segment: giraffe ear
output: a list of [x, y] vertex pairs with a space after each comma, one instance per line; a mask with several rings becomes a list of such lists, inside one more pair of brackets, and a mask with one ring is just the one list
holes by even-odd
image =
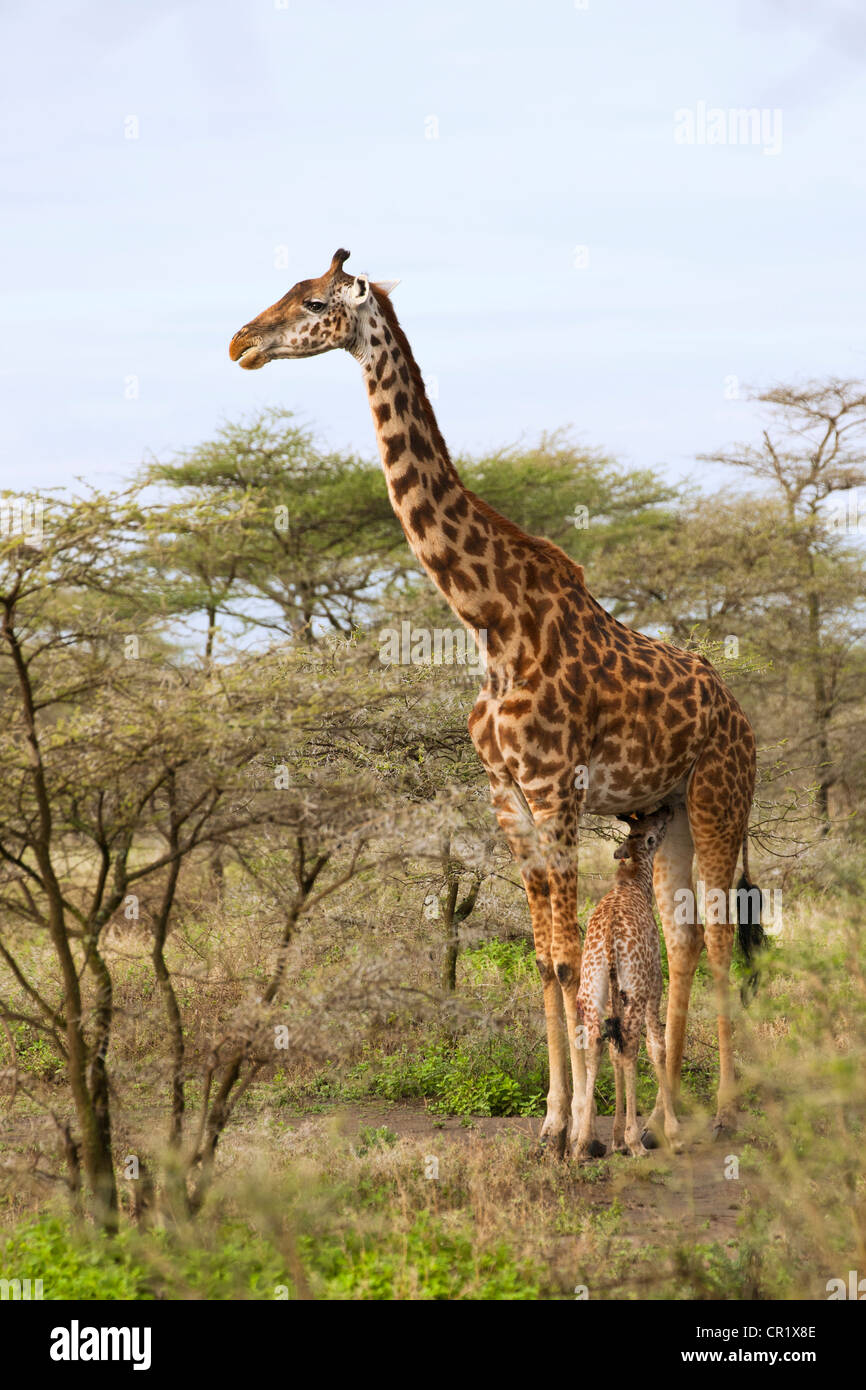
[[368, 276], [364, 275], [358, 275], [353, 282], [350, 291], [350, 297], [353, 304], [358, 305], [365, 303], [369, 299], [370, 293], [370, 281]]
[[374, 281], [374, 288], [389, 297], [392, 292], [401, 282], [397, 280]]

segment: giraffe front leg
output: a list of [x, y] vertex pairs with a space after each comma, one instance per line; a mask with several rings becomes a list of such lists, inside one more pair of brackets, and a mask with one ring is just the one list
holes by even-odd
[[564, 1157], [568, 1135], [571, 1095], [569, 1083], [564, 1014], [562, 993], [554, 971], [549, 941], [543, 948], [536, 937], [536, 961], [542, 982], [549, 1064], [549, 1085], [546, 1104], [546, 1112], [540, 1132], [539, 1144], [541, 1151], [548, 1151], [556, 1158]]
[[543, 868], [527, 868], [522, 872], [531, 914], [537, 966], [542, 983], [549, 1065], [549, 1084], [545, 1116], [540, 1131], [539, 1148], [557, 1158], [564, 1157], [568, 1134], [571, 1099], [568, 1067], [563, 996], [555, 971], [552, 944], [550, 897], [547, 875]]
[[[588, 1107], [595, 1114], [594, 1090], [587, 1086], [585, 1055], [578, 1032], [581, 1020], [577, 1004], [581, 965], [581, 940], [577, 917], [577, 809], [570, 808], [543, 821], [540, 831], [541, 848], [546, 857], [550, 895], [553, 967], [561, 990], [565, 1014], [572, 1075], [572, 1102], [570, 1136], [573, 1144], [579, 1134], [584, 1107]], [[606, 1150], [599, 1140], [593, 1139], [593, 1156], [602, 1156]]]
[[[572, 1138], [578, 1133], [584, 1112], [588, 1111], [594, 1124], [596, 1112], [594, 1082], [589, 1084], [586, 1065], [586, 1052], [578, 1045], [580, 1022], [576, 1001], [580, 967], [578, 962], [577, 968], [577, 979], [573, 986], [562, 986], [562, 990], [569, 1043], [572, 1083], [572, 1096], [570, 1134]], [[593, 1133], [592, 1156], [601, 1157], [605, 1152], [605, 1146]]]
[[624, 1138], [624, 1149], [633, 1156], [640, 1157], [649, 1154], [649, 1149], [644, 1145], [637, 1116], [636, 1084], [637, 1074], [637, 1060], [645, 1005], [639, 996], [630, 996], [621, 1018], [622, 1049], [618, 1056], [620, 1075], [617, 1079], [618, 1087], [624, 1082], [626, 1112]]
[[540, 850], [537, 828], [529, 805], [500, 758], [494, 755], [495, 740], [491, 743], [487, 702], [481, 696], [469, 720], [470, 735], [487, 767], [493, 808], [522, 876], [531, 916], [536, 962], [542, 984], [549, 1066], [549, 1085], [545, 1115], [539, 1137], [539, 1150], [560, 1158], [564, 1155], [567, 1139], [571, 1099], [567, 1061], [563, 998], [554, 967], [550, 891], [546, 861]]

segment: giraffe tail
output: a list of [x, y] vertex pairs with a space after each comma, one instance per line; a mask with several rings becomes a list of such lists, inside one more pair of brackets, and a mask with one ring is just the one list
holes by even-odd
[[759, 978], [759, 972], [753, 964], [755, 957], [765, 942], [765, 935], [761, 923], [763, 908], [763, 896], [760, 889], [750, 881], [748, 858], [748, 829], [743, 837], [743, 873], [737, 885], [736, 906], [738, 943], [746, 964], [752, 968], [741, 991], [741, 997], [744, 1004], [755, 994]]
[[609, 1005], [611, 1013], [604, 1021], [600, 1036], [601, 1040], [611, 1040], [619, 1052], [623, 1052], [624, 1044], [621, 1016], [625, 999], [620, 989], [617, 973], [612, 933], [609, 926], [606, 943], [606, 950], [608, 961], [609, 983]]

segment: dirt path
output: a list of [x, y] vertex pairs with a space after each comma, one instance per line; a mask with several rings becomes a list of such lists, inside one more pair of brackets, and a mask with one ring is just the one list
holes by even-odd
[[[747, 1179], [726, 1179], [730, 1155], [736, 1156], [736, 1139], [720, 1145], [703, 1133], [686, 1133], [688, 1142], [683, 1154], [654, 1153], [650, 1158], [630, 1160], [613, 1155], [600, 1160], [593, 1171], [601, 1175], [585, 1186], [586, 1201], [602, 1209], [618, 1201], [627, 1217], [625, 1225], [636, 1238], [669, 1240], [672, 1227], [700, 1234], [702, 1239], [723, 1243], [735, 1237], [738, 1213], [747, 1195]], [[333, 1107], [316, 1114], [280, 1115], [289, 1133], [337, 1126], [345, 1135], [356, 1135], [361, 1128], [386, 1128], [403, 1140], [428, 1141], [433, 1152], [445, 1145], [463, 1145], [478, 1141], [495, 1143], [499, 1136], [518, 1133], [535, 1139], [540, 1120], [509, 1117], [450, 1117], [435, 1116], [421, 1104], [364, 1102]], [[598, 1121], [600, 1137], [609, 1150], [613, 1117], [601, 1116]]]
[[[645, 1159], [631, 1160], [615, 1155], [594, 1162], [590, 1179], [580, 1187], [581, 1201], [600, 1212], [618, 1203], [624, 1217], [622, 1231], [634, 1240], [668, 1243], [674, 1231], [691, 1239], [724, 1244], [736, 1237], [738, 1214], [748, 1192], [748, 1176], [731, 1181], [724, 1175], [731, 1155], [737, 1156], [736, 1138], [722, 1145], [712, 1142], [704, 1128], [691, 1132], [684, 1126], [685, 1150], [679, 1156], [660, 1151]], [[362, 1129], [386, 1129], [398, 1137], [425, 1145], [425, 1151], [442, 1156], [443, 1147], [478, 1144], [495, 1146], [501, 1137], [520, 1134], [534, 1140], [540, 1125], [538, 1118], [436, 1116], [421, 1103], [371, 1101], [323, 1106], [319, 1111], [294, 1112], [279, 1108], [279, 1133], [273, 1129], [273, 1115], [241, 1116], [227, 1132], [221, 1151], [232, 1164], [259, 1157], [267, 1148], [287, 1158], [294, 1152], [315, 1150], [333, 1141], [334, 1130], [354, 1141]], [[54, 1136], [43, 1114], [5, 1123], [0, 1144], [0, 1167], [11, 1160], [17, 1168], [25, 1154]], [[132, 1146], [147, 1122], [147, 1106], [136, 1114], [127, 1134]], [[609, 1150], [613, 1118], [601, 1115], [598, 1121], [600, 1137]], [[150, 1122], [158, 1126], [165, 1120], [161, 1108], [154, 1107]]]

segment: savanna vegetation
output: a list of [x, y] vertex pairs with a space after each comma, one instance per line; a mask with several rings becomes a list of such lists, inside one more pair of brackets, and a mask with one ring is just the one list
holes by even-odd
[[[866, 487], [866, 395], [860, 383], [829, 381], [766, 392], [763, 435], [722, 454], [732, 482], [720, 493], [628, 468], [563, 436], [456, 462], [467, 484], [527, 530], [549, 536], [583, 564], [592, 592], [623, 621], [704, 651], [722, 670], [754, 723], [761, 747], [751, 866], [769, 899], [769, 937], [757, 996], [735, 1016], [742, 1126], [725, 1153], [706, 1138], [716, 1081], [712, 990], [702, 966], [694, 984], [681, 1105], [689, 1139], [684, 1156], [541, 1163], [532, 1141], [547, 1085], [541, 998], [520, 878], [494, 823], [465, 721], [481, 679], [454, 619], [416, 566], [390, 508], [378, 463], [326, 452], [284, 412], [228, 426], [188, 455], [148, 466], [125, 490], [43, 495], [42, 527], [16, 525], [21, 501], [3, 494], [0, 553], [0, 1278], [43, 1280], [45, 1298], [826, 1298], [826, 1280], [866, 1266], [866, 1202], [862, 1158], [866, 1112], [866, 872], [866, 671], [863, 554], [857, 489]], [[582, 921], [612, 880], [612, 825], [589, 822], [582, 848]], [[612, 1075], [602, 1071], [600, 1109], [612, 1109]], [[641, 1102], [654, 1092], [644, 1066]]]

